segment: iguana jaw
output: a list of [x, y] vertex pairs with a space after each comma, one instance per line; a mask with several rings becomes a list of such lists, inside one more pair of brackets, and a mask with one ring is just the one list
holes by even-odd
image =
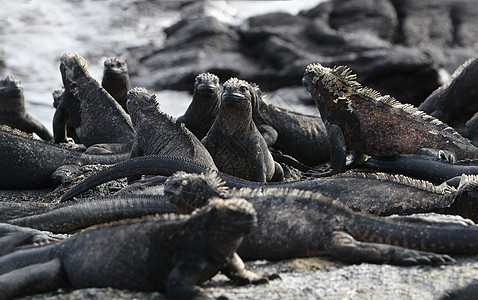
[[211, 83], [201, 83], [197, 85], [194, 91], [195, 94], [207, 94], [209, 95], [217, 93], [219, 91], [219, 87], [218, 86]]

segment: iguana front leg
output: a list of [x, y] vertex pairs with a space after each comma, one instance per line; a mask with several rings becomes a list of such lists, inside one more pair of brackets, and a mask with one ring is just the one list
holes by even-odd
[[353, 263], [367, 262], [372, 263], [388, 263], [396, 265], [443, 264], [449, 262], [454, 262], [454, 259], [447, 255], [438, 254], [434, 253], [409, 249], [401, 247], [384, 244], [361, 242], [356, 240], [350, 235], [341, 231], [335, 231], [331, 233], [329, 241], [326, 243], [325, 248], [328, 254], [346, 262]]
[[60, 102], [54, 114], [53, 119], [52, 125], [53, 127], [53, 143], [66, 143], [68, 142], [67, 133], [67, 123], [69, 119], [69, 114], [63, 103], [64, 102]]
[[232, 281], [237, 284], [242, 285], [251, 284], [261, 284], [268, 283], [269, 280], [280, 279], [280, 277], [278, 274], [274, 274], [268, 275], [255, 273], [246, 269], [244, 264], [242, 260], [236, 252], [234, 255], [227, 267], [226, 267], [220, 271], [225, 275]]

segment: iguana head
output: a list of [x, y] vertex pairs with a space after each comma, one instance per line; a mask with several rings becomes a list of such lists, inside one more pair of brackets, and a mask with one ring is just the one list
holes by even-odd
[[128, 91], [127, 95], [127, 99], [128, 99], [126, 104], [128, 112], [130, 115], [134, 127], [141, 120], [148, 116], [156, 114], [160, 111], [160, 103], [156, 99], [156, 95], [155, 95], [146, 89], [141, 87], [135, 87]]
[[211, 73], [200, 73], [202, 74], [197, 75], [195, 79], [194, 88], [194, 94], [197, 95], [197, 94], [202, 95], [219, 95], [220, 89], [219, 78], [215, 75]]
[[117, 58], [113, 57], [111, 57], [106, 59], [104, 63], [104, 67], [103, 76], [115, 76], [122, 77], [126, 74], [128, 74], [128, 70], [126, 62]]
[[329, 100], [334, 101], [348, 99], [355, 89], [360, 88], [360, 84], [355, 81], [356, 75], [351, 73], [352, 71], [345, 66], [341, 66], [333, 68], [327, 68], [318, 63], [314, 63], [307, 66], [302, 79], [302, 83], [310, 93], [314, 99], [315, 103], [319, 106], [321, 102]]
[[0, 111], [16, 111], [24, 109], [24, 105], [23, 88], [19, 77], [11, 75], [7, 75], [4, 79], [0, 80]]
[[82, 57], [77, 53], [74, 54], [66, 53], [61, 56], [60, 61], [60, 70], [62, 74], [63, 78], [67, 78], [70, 82], [74, 82], [78, 78], [86, 76], [87, 77], [91, 77], [86, 62], [83, 57]]
[[193, 212], [192, 218], [194, 217], [209, 218], [208, 223], [214, 226], [214, 230], [230, 232], [238, 232], [246, 234], [251, 232], [257, 225], [257, 219], [256, 212], [252, 204], [241, 198], [236, 198], [225, 200], [218, 198], [212, 198], [208, 205]]
[[224, 197], [227, 190], [222, 180], [217, 177], [215, 172], [197, 174], [180, 171], [175, 173], [166, 180], [164, 187], [164, 193], [168, 200], [178, 207], [179, 213], [189, 214], [195, 209], [204, 206], [214, 197]]
[[221, 97], [221, 103], [217, 119], [225, 131], [232, 133], [242, 128], [246, 125], [252, 122], [252, 105], [251, 101], [253, 97], [254, 89], [248, 82], [235, 78], [231, 78], [224, 83], [223, 90]]

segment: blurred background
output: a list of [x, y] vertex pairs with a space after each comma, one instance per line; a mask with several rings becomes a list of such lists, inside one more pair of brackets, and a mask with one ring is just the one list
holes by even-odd
[[14, 1], [0, 0], [0, 73], [2, 77], [10, 74], [19, 76], [23, 83], [27, 111], [50, 129], [54, 111], [51, 93], [62, 86], [58, 60], [63, 52], [77, 52], [86, 59], [91, 75], [101, 82], [103, 63], [106, 57], [116, 56], [127, 61], [133, 86], [143, 86], [157, 93], [162, 110], [176, 117], [182, 114], [190, 103], [194, 77], [199, 73], [209, 71], [219, 76], [222, 82], [232, 76], [258, 83], [271, 101], [290, 108], [311, 113], [318, 113], [300, 82], [302, 73], [308, 63], [319, 62], [327, 66], [346, 64], [358, 75], [358, 81], [385, 94], [390, 94], [400, 101], [418, 105], [437, 87], [448, 80], [455, 69], [468, 58], [478, 54], [478, 8], [474, 0], [350, 0], [332, 1], [310, 0], [278, 1], [222, 1], [108, 0], [86, 1], [58, 0], [22, 0]]

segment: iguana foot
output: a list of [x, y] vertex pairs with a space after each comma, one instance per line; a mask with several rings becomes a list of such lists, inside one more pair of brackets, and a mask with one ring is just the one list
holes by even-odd
[[257, 273], [247, 270], [242, 260], [236, 252], [228, 266], [220, 271], [224, 274], [233, 282], [238, 285], [257, 284], [264, 284], [269, 282], [269, 280], [280, 279], [279, 275], [274, 273], [274, 274], [269, 275], [261, 273]]
[[407, 249], [402, 251], [401, 251], [394, 256], [391, 262], [394, 264], [399, 265], [409, 266], [414, 265], [427, 265], [444, 264], [454, 262], [456, 261], [448, 255], [438, 254], [431, 252], [420, 251]]
[[428, 148], [422, 148], [419, 152], [420, 155], [424, 155], [433, 157], [437, 159], [438, 160], [443, 160], [451, 163], [455, 163], [456, 161], [456, 156], [454, 152], [448, 150], [444, 150]]

